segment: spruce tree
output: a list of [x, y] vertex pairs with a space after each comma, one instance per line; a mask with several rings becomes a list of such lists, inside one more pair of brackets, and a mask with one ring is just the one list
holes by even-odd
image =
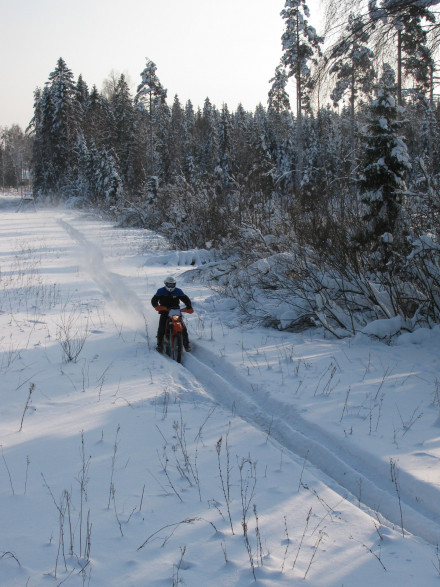
[[35, 92], [34, 109], [34, 115], [30, 125], [34, 135], [34, 144], [32, 161], [33, 173], [33, 188], [36, 195], [45, 195], [50, 193], [55, 189], [57, 178], [55, 175], [53, 165], [54, 147], [52, 139], [51, 127], [54, 108], [49, 86], [46, 85], [42, 91], [38, 88]]
[[232, 121], [227, 104], [223, 104], [219, 119], [218, 132], [219, 160], [219, 166], [221, 170], [221, 179], [224, 186], [229, 186], [231, 182], [232, 164], [231, 158], [232, 154]]
[[[386, 63], [377, 88], [377, 96], [371, 105], [366, 138], [365, 165], [361, 186], [363, 191], [362, 200], [365, 205], [365, 212], [363, 218], [365, 225], [363, 240], [374, 249], [384, 248], [388, 251], [390, 245], [396, 240], [401, 243], [404, 232], [403, 203], [406, 187], [404, 178], [406, 173], [411, 167], [405, 142], [399, 132], [402, 125], [399, 108], [396, 103], [396, 94], [395, 71]], [[381, 259], [387, 259], [387, 255]]]
[[196, 128], [198, 143], [198, 164], [202, 177], [212, 176], [217, 165], [218, 161], [218, 138], [217, 115], [217, 111], [208, 97], [204, 100], [203, 111], [198, 113], [196, 121]]
[[49, 76], [49, 86], [53, 109], [50, 127], [52, 150], [52, 163], [56, 180], [54, 188], [61, 189], [69, 184], [70, 172], [74, 167], [75, 163], [73, 155], [79, 132], [78, 123], [79, 116], [75, 98], [76, 89], [73, 80], [73, 73], [67, 66], [64, 60], [60, 58], [55, 69]]
[[185, 114], [177, 95], [176, 93], [171, 110], [171, 114], [169, 140], [170, 168], [170, 179], [177, 177], [181, 174], [184, 166], [184, 154], [186, 135]]
[[276, 166], [277, 183], [279, 194], [279, 198], [282, 204], [287, 204], [286, 199], [283, 195], [292, 191], [292, 171], [294, 156], [294, 150], [292, 146], [292, 138], [294, 127], [290, 107], [290, 99], [286, 89], [288, 77], [285, 67], [281, 64], [276, 68], [274, 77], [268, 82], [272, 84], [268, 96], [268, 127], [271, 149]]
[[35, 135], [36, 150], [34, 157], [35, 188], [38, 193], [51, 194], [58, 197], [64, 193], [68, 195], [69, 187], [76, 164], [76, 147], [78, 137], [81, 133], [81, 114], [77, 97], [77, 89], [73, 81], [73, 74], [61, 57], [57, 63], [55, 70], [49, 75], [49, 79], [43, 91], [35, 94], [36, 100], [34, 107], [35, 112], [32, 124]]
[[243, 185], [245, 177], [248, 175], [251, 163], [252, 155], [249, 146], [250, 128], [252, 119], [252, 115], [245, 111], [241, 103], [237, 107], [236, 112], [232, 114], [232, 136], [233, 168], [232, 172], [235, 179], [239, 185]]
[[184, 122], [185, 131], [184, 135], [185, 137], [183, 149], [183, 160], [182, 162], [184, 175], [187, 181], [191, 182], [194, 178], [195, 172], [196, 146], [195, 137], [195, 115], [193, 106], [191, 101], [189, 99], [185, 105]]
[[118, 80], [113, 94], [111, 98], [110, 105], [113, 119], [112, 138], [114, 152], [119, 162], [119, 169], [122, 181], [127, 188], [133, 187], [134, 179], [130, 173], [131, 165], [132, 145], [134, 141], [134, 107], [129, 88], [123, 73]]

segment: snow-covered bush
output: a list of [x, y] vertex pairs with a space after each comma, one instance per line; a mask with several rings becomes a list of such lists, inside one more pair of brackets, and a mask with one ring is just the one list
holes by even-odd
[[269, 244], [272, 239], [261, 236], [260, 249], [254, 249], [252, 261], [249, 251], [238, 253], [233, 258], [198, 269], [221, 295], [235, 299], [243, 320], [260, 323], [283, 330], [301, 330], [319, 325], [339, 338], [360, 332], [386, 340], [403, 331], [411, 331], [419, 325], [430, 325], [440, 319], [440, 246], [427, 235], [412, 242], [413, 251], [407, 258], [400, 261], [405, 269], [393, 274], [392, 265], [389, 272], [371, 272], [369, 257], [357, 253], [356, 262], [349, 262], [335, 251], [325, 254], [312, 248], [293, 244], [284, 251], [274, 251]]

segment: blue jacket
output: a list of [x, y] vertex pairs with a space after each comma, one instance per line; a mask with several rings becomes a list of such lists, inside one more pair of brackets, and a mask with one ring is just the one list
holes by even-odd
[[151, 302], [152, 306], [155, 307], [159, 305], [167, 307], [169, 309], [178, 309], [180, 306], [180, 301], [185, 304], [186, 308], [191, 308], [192, 306], [190, 298], [179, 288], [176, 287], [172, 292], [168, 291], [165, 287], [161, 287], [163, 288], [158, 289], [155, 295], [152, 297]]

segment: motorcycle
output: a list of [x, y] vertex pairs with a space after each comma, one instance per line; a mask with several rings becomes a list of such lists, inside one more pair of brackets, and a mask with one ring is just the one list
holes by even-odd
[[159, 306], [155, 309], [159, 312], [168, 310], [168, 314], [165, 326], [164, 338], [163, 343], [165, 347], [165, 351], [168, 356], [179, 363], [181, 363], [182, 358], [183, 340], [183, 330], [184, 326], [182, 317], [182, 313], [192, 313], [193, 310], [185, 308], [181, 309], [169, 309], [163, 306]]

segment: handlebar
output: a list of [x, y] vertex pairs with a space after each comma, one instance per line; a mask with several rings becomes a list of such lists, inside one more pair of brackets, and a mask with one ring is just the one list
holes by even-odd
[[[156, 306], [155, 309], [157, 312], [166, 311], [168, 312], [169, 310], [170, 309], [164, 306]], [[192, 314], [194, 312], [193, 308], [182, 308], [180, 312]]]

